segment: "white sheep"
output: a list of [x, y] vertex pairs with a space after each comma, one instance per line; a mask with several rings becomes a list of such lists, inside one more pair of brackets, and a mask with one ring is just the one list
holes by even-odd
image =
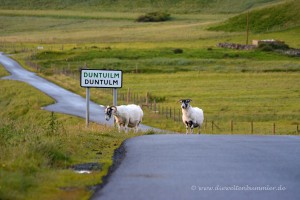
[[179, 101], [181, 103], [182, 113], [182, 118], [183, 122], [186, 126], [186, 134], [190, 133], [188, 129], [190, 128], [190, 132], [193, 133], [193, 129], [196, 127], [198, 127], [198, 132], [200, 135], [200, 129], [202, 126], [204, 118], [203, 110], [197, 107], [193, 107], [190, 105], [191, 99], [183, 99]]
[[107, 106], [106, 110], [105, 108], [105, 119], [108, 121], [111, 117], [113, 114], [115, 118], [115, 120], [118, 126], [119, 132], [121, 132], [122, 127], [124, 128], [126, 133], [128, 132], [128, 127], [130, 128], [134, 128], [136, 133], [138, 130], [139, 124], [141, 123], [143, 116], [143, 112], [139, 105], [130, 104], [130, 105], [111, 106]]

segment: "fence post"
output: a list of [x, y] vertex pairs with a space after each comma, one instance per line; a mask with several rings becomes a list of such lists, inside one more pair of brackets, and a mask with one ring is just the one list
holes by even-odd
[[299, 132], [299, 125], [297, 123], [297, 130], [296, 128], [297, 133], [296, 131], [297, 135]]
[[233, 119], [232, 121], [231, 119], [230, 126], [231, 133], [233, 133]]
[[149, 92], [147, 92], [146, 95], [146, 104], [148, 108], [149, 106]]
[[212, 132], [213, 134], [214, 126], [214, 121], [212, 121], [211, 126], [212, 124], [211, 128], [212, 126]]
[[251, 134], [253, 134], [253, 121], [251, 121]]
[[276, 127], [274, 122], [273, 125], [273, 134], [276, 134]]
[[173, 121], [176, 121], [176, 110], [174, 106], [173, 111]]
[[127, 104], [129, 104], [130, 100], [130, 88], [128, 88], [127, 95]]
[[168, 118], [168, 107], [166, 107], [165, 117]]

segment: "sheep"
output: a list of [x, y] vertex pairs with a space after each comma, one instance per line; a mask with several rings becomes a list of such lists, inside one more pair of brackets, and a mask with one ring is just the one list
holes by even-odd
[[198, 134], [200, 134], [200, 129], [202, 126], [204, 118], [203, 110], [197, 107], [193, 107], [190, 105], [191, 99], [183, 99], [179, 101], [181, 103], [182, 113], [182, 120], [186, 127], [186, 134], [190, 133], [188, 129], [190, 128], [190, 132], [193, 133], [193, 129], [196, 127], [198, 127]]
[[139, 105], [129, 104], [131, 105], [110, 106], [107, 106], [105, 110], [105, 119], [108, 121], [111, 117], [113, 114], [115, 118], [115, 120], [118, 126], [119, 132], [121, 132], [122, 127], [124, 128], [126, 133], [128, 132], [128, 127], [130, 128], [134, 128], [136, 133], [138, 130], [139, 124], [141, 123], [143, 116], [143, 112]]

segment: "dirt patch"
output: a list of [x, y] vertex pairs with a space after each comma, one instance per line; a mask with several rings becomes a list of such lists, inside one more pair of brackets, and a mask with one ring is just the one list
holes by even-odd
[[85, 163], [81, 164], [73, 165], [71, 168], [75, 171], [97, 171], [102, 169], [102, 165], [99, 163]]
[[113, 163], [110, 167], [108, 171], [107, 175], [102, 178], [102, 184], [97, 185], [91, 189], [95, 192], [92, 196], [91, 199], [93, 199], [95, 195], [96, 191], [98, 191], [102, 189], [108, 182], [111, 175], [119, 166], [125, 157], [127, 152], [125, 146], [125, 142], [127, 141], [125, 141], [120, 145], [121, 146], [114, 151], [113, 159]]

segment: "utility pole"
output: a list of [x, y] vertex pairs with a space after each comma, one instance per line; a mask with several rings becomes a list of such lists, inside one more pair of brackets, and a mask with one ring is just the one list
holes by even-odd
[[249, 33], [249, 11], [247, 12], [247, 16], [246, 29], [246, 45], [248, 45]]

